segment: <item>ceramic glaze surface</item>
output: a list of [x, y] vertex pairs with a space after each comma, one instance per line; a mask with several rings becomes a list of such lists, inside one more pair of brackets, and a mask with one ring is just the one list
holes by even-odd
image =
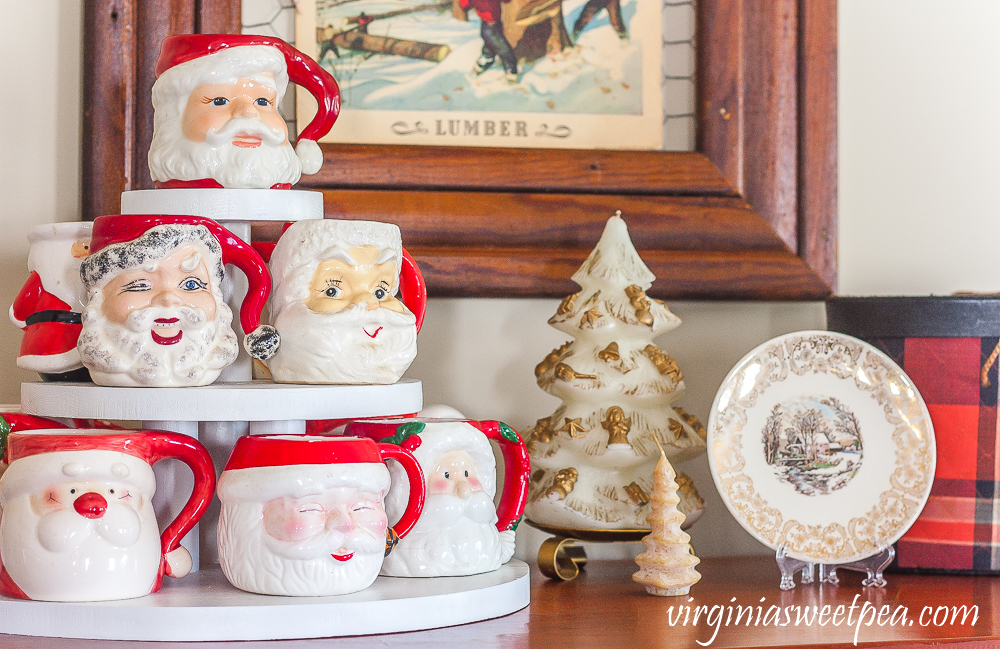
[[[470, 575], [495, 570], [510, 559], [514, 550], [514, 529], [523, 512], [531, 469], [524, 444], [513, 430], [498, 422], [475, 422], [426, 419], [373, 422], [353, 422], [345, 432], [375, 437], [392, 432], [387, 440], [410, 449], [420, 463], [427, 481], [427, 496], [422, 514], [411, 532], [385, 560], [381, 574], [399, 577], [426, 577]], [[385, 503], [391, 522], [402, 516], [408, 493], [408, 486], [400, 466], [390, 465], [392, 484]], [[490, 439], [499, 443], [507, 466], [505, 489], [498, 510], [494, 503], [497, 482], [496, 464]]]
[[269, 263], [276, 287], [271, 302], [271, 320], [284, 342], [267, 364], [275, 382], [296, 383], [389, 384], [397, 382], [417, 354], [416, 337], [427, 299], [419, 269], [405, 256], [397, 225], [359, 221], [322, 220], [296, 222], [281, 235]]
[[[0, 591], [5, 596], [52, 601], [101, 601], [143, 596], [158, 589], [163, 573], [180, 578], [191, 569], [191, 558], [179, 544], [180, 538], [191, 529], [206, 509], [214, 486], [214, 472], [208, 452], [192, 439], [168, 433], [140, 431], [58, 430], [11, 434], [6, 457], [11, 462], [0, 479]], [[196, 476], [193, 493], [175, 520], [160, 534], [152, 504], [156, 481], [150, 464], [167, 457], [176, 457], [189, 465]]]
[[[231, 583], [242, 590], [262, 594], [298, 596], [321, 596], [351, 593], [369, 587], [378, 575], [386, 552], [411, 529], [424, 501], [423, 478], [417, 463], [407, 451], [386, 445], [377, 445], [366, 439], [295, 435], [244, 437], [238, 443], [220, 480], [218, 493], [222, 504], [218, 536], [221, 567]], [[408, 470], [402, 480], [412, 480], [415, 488], [405, 507], [404, 519], [389, 529], [383, 501], [391, 480], [383, 459], [390, 457], [401, 461]]]
[[[672, 464], [700, 455], [705, 450], [704, 429], [698, 418], [675, 405], [685, 390], [684, 374], [670, 355], [653, 343], [654, 339], [682, 324], [664, 303], [646, 296], [655, 278], [632, 244], [624, 220], [618, 215], [610, 218], [594, 250], [572, 277], [582, 290], [565, 298], [547, 323], [575, 338], [547, 355], [534, 370], [539, 387], [563, 401], [553, 414], [538, 420], [525, 436], [534, 469], [526, 515], [529, 521], [549, 527], [580, 530], [647, 529], [654, 468], [660, 456], [659, 444]], [[680, 473], [681, 509], [691, 525], [706, 507], [689, 477]]]
[[277, 334], [269, 327], [259, 326], [260, 312], [270, 292], [271, 283], [262, 259], [250, 246], [213, 221], [199, 217], [156, 215], [101, 216], [95, 222], [92, 252], [81, 265], [81, 276], [89, 293], [78, 347], [83, 362], [98, 385], [141, 387], [204, 386], [212, 383], [238, 356], [239, 344], [232, 326], [232, 311], [223, 298], [224, 265], [235, 264], [247, 277], [251, 286], [242, 304], [240, 319], [247, 336], [244, 343], [253, 358], [266, 358], [278, 344]]
[[25, 331], [17, 361], [18, 367], [48, 375], [63, 374], [83, 367], [76, 344], [80, 331], [80, 315], [87, 296], [79, 272], [82, 259], [89, 253], [92, 223], [54, 223], [36, 227], [29, 233], [28, 278], [9, 310], [10, 321]]
[[[322, 167], [323, 155], [315, 141], [328, 132], [340, 111], [339, 88], [331, 75], [303, 54], [280, 39], [260, 36], [195, 34], [170, 37], [163, 42], [156, 68], [157, 79], [153, 86], [154, 130], [148, 158], [152, 178], [160, 188], [181, 188], [286, 189], [299, 180], [302, 173], [314, 174]], [[312, 122], [303, 129], [295, 149], [289, 142], [287, 127], [277, 108], [290, 80], [304, 86], [317, 100], [320, 109]]]
[[806, 331], [779, 336], [752, 351], [734, 367], [718, 391], [709, 422], [709, 464], [721, 497], [738, 522], [753, 536], [774, 550], [784, 545], [790, 558], [813, 563], [843, 563], [865, 559], [898, 540], [917, 518], [932, 488], [936, 459], [934, 431], [926, 405], [912, 382], [888, 356], [858, 339], [830, 332]]

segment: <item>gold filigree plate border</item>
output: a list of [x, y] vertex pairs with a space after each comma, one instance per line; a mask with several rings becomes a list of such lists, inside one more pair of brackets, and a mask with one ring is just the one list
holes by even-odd
[[[930, 492], [937, 458], [932, 423], [922, 397], [902, 370], [879, 350], [855, 338], [830, 332], [808, 331], [780, 336], [758, 347], [737, 364], [720, 387], [710, 416], [708, 441], [710, 468], [723, 501], [740, 524], [756, 538], [775, 550], [784, 544], [790, 557], [816, 563], [842, 563], [863, 559], [878, 553], [881, 548], [898, 540], [917, 518]], [[742, 433], [750, 410], [770, 386], [808, 374], [826, 374], [852, 383], [855, 388], [878, 402], [891, 431], [895, 453], [893, 470], [876, 504], [867, 511], [839, 522], [834, 514], [827, 525], [809, 525], [784, 515], [779, 504], [769, 502], [755, 490], [753, 478], [745, 472]]]

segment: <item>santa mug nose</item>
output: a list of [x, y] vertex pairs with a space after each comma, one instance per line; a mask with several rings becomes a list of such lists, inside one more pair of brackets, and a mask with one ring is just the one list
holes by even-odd
[[107, 510], [107, 501], [102, 495], [94, 492], [89, 492], [80, 496], [74, 501], [73, 506], [77, 513], [86, 518], [95, 519], [101, 518]]

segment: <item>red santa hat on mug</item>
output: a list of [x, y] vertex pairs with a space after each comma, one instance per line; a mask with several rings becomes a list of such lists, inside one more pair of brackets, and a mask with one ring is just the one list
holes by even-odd
[[201, 243], [219, 260], [213, 270], [216, 289], [220, 288], [226, 263], [234, 265], [246, 275], [250, 286], [240, 308], [240, 321], [245, 333], [244, 346], [253, 358], [266, 360], [276, 352], [280, 342], [277, 330], [273, 326], [260, 324], [261, 312], [271, 292], [271, 277], [262, 258], [252, 247], [214, 221], [203, 217], [172, 215], [112, 215], [95, 218], [89, 256], [84, 259], [79, 273], [89, 293], [100, 288], [112, 277], [125, 270], [140, 267], [148, 261], [162, 259], [186, 242]]
[[218, 482], [218, 495], [224, 504], [247, 503], [263, 503], [281, 497], [301, 498], [320, 494], [332, 488], [349, 487], [381, 495], [390, 488], [390, 474], [374, 442], [362, 438], [331, 436], [290, 435], [250, 435], [239, 439]]
[[322, 153], [316, 141], [328, 133], [338, 116], [341, 108], [339, 88], [333, 76], [312, 59], [280, 39], [271, 36], [222, 34], [187, 34], [167, 37], [163, 41], [155, 70], [158, 85], [162, 82], [179, 87], [185, 99], [196, 86], [206, 83], [231, 83], [243, 76], [253, 76], [265, 72], [273, 72], [279, 102], [284, 93], [289, 80], [304, 87], [316, 99], [318, 106], [316, 117], [300, 132], [295, 150], [305, 174], [316, 174], [324, 163]]

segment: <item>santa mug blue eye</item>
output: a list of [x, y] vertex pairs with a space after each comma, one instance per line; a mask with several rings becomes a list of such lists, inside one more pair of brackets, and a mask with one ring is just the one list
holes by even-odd
[[385, 290], [381, 288], [377, 288], [374, 292], [375, 297], [379, 300], [381, 300], [388, 294]]
[[336, 298], [340, 296], [342, 292], [340, 288], [335, 286], [329, 286], [324, 292], [325, 295], [330, 298]]
[[211, 103], [215, 106], [224, 106], [228, 104], [229, 100], [222, 97], [218, 97], [213, 99]]
[[270, 105], [270, 103], [268, 99], [264, 98], [259, 98], [255, 100], [255, 104], [258, 106], [265, 107]]

